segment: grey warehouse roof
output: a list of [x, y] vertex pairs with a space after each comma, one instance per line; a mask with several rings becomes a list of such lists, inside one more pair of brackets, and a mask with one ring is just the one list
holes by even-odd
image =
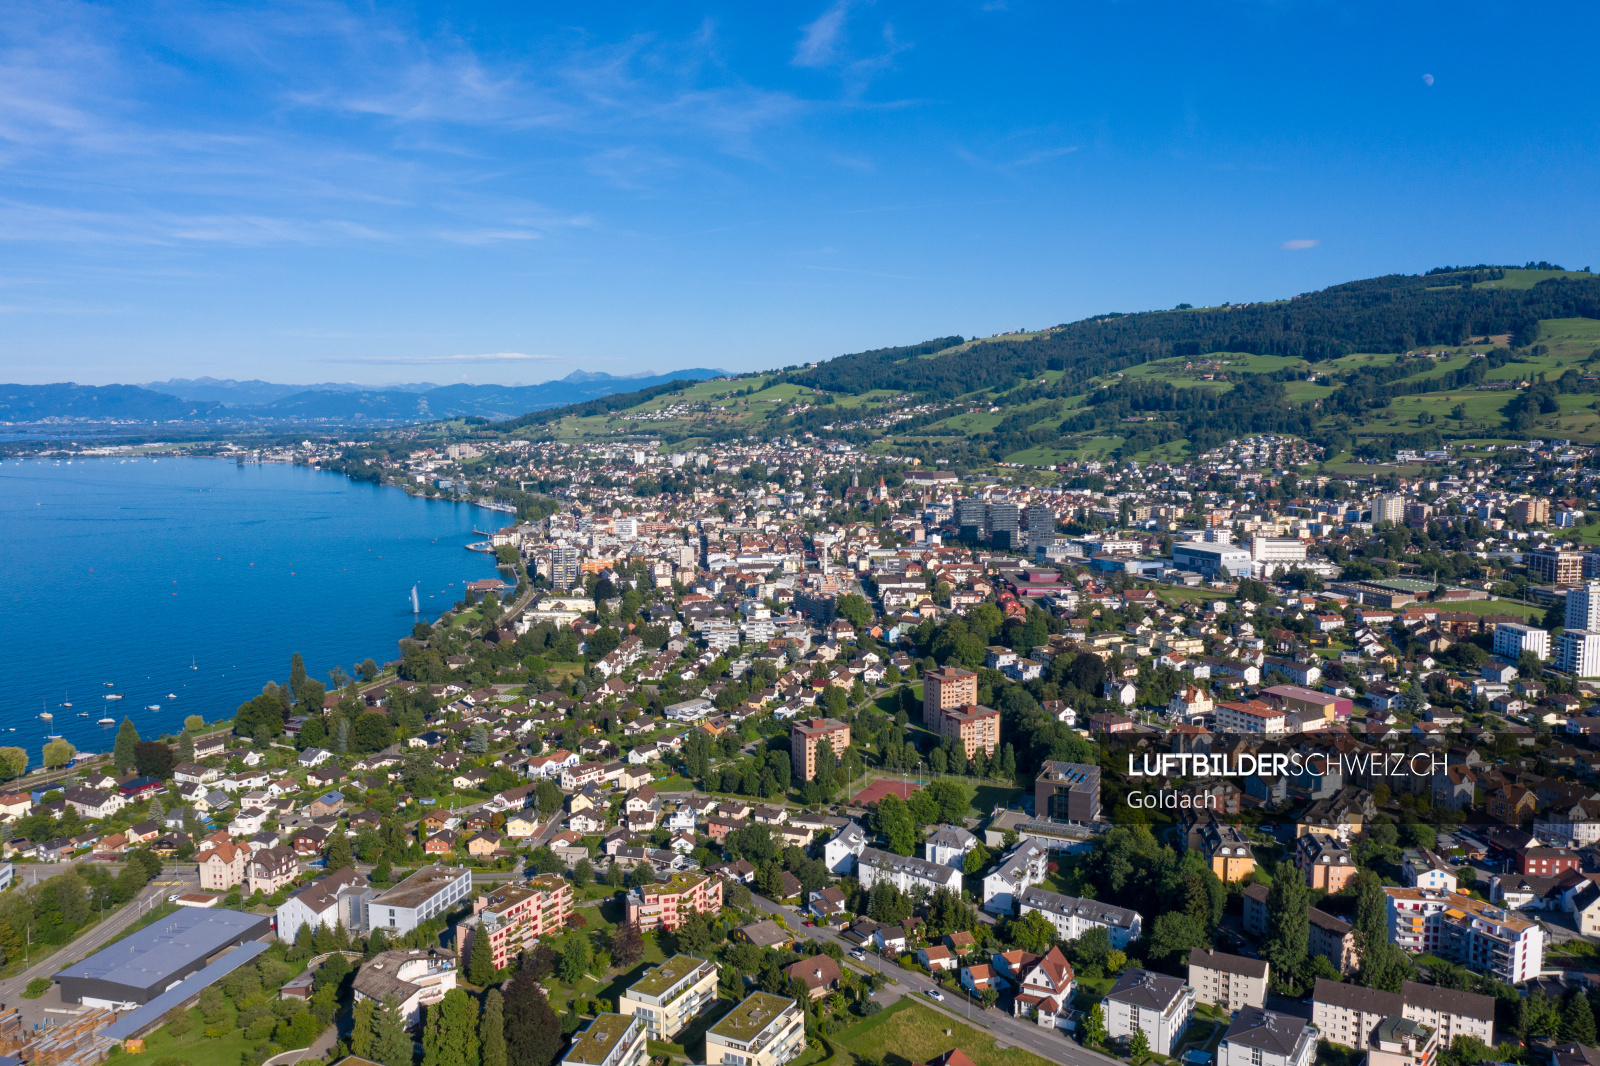
[[269, 917], [218, 908], [183, 908], [57, 974], [56, 979], [70, 978], [103, 981], [142, 991], [165, 986], [181, 971], [243, 939], [253, 939], [271, 930]]

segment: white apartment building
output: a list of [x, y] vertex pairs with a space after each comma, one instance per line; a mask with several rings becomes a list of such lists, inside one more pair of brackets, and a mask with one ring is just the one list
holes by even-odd
[[1041, 913], [1057, 930], [1062, 941], [1073, 940], [1094, 928], [1106, 928], [1113, 948], [1124, 950], [1128, 943], [1142, 936], [1142, 917], [1138, 912], [1099, 901], [1068, 896], [1029, 886], [1018, 898], [1018, 916], [1035, 911]]
[[857, 856], [856, 873], [863, 889], [870, 889], [880, 881], [888, 881], [904, 892], [924, 889], [930, 892], [939, 888], [945, 888], [959, 895], [962, 890], [963, 873], [960, 869], [913, 857], [903, 856], [870, 848], [863, 848]]
[[824, 863], [831, 874], [838, 876], [847, 876], [853, 872], [858, 856], [865, 850], [867, 841], [865, 833], [859, 825], [852, 820], [843, 825], [824, 846]]
[[383, 928], [390, 937], [402, 935], [435, 916], [445, 913], [472, 894], [472, 875], [469, 869], [431, 865], [418, 870], [403, 881], [372, 899], [368, 907], [368, 930]]
[[1583, 630], [1600, 631], [1600, 581], [1591, 580], [1569, 589], [1566, 598], [1564, 628], [1571, 630], [1579, 629]]
[[1046, 875], [1050, 852], [1041, 842], [1025, 837], [1002, 862], [983, 879], [983, 909], [993, 914], [1012, 915], [1015, 911], [1018, 898], [1025, 889], [1043, 882]]
[[618, 1002], [618, 1013], [624, 1016], [638, 1016], [644, 1023], [649, 1039], [670, 1042], [694, 1018], [716, 999], [719, 972], [716, 963], [690, 956], [679, 954], [648, 970], [623, 993]]
[[608, 1012], [599, 1014], [586, 1027], [575, 1034], [570, 1047], [560, 1061], [561, 1066], [643, 1066], [648, 1060], [646, 1029], [641, 1019]]
[[1387, 521], [1398, 524], [1403, 522], [1406, 508], [1408, 502], [1405, 497], [1396, 495], [1376, 496], [1372, 499], [1371, 522]]
[[1493, 1047], [1494, 1000], [1487, 996], [1405, 981], [1399, 994], [1364, 987], [1353, 983], [1317, 979], [1312, 996], [1312, 1022], [1318, 1028], [1321, 1038], [1347, 1047], [1364, 1048], [1368, 1046], [1373, 1029], [1387, 1017], [1400, 1017], [1425, 1024], [1453, 1040], [1457, 1036], [1472, 1036]]
[[707, 1066], [780, 1066], [802, 1053], [806, 1046], [804, 1013], [794, 1000], [762, 992], [755, 992], [742, 1001], [707, 1031], [705, 1038], [705, 1058]]
[[978, 843], [974, 835], [961, 827], [946, 825], [924, 840], [925, 857], [930, 861], [943, 865], [961, 868], [964, 864], [966, 856]]
[[1266, 1010], [1258, 1006], [1247, 1006], [1237, 1012], [1217, 1051], [1217, 1066], [1310, 1066], [1315, 1061], [1319, 1034], [1317, 1029], [1297, 1017]]
[[1250, 542], [1251, 559], [1257, 572], [1264, 577], [1268, 577], [1280, 571], [1291, 569], [1306, 562], [1307, 554], [1305, 542], [1297, 538], [1286, 538], [1254, 536]]
[[1494, 635], [1494, 653], [1513, 662], [1517, 661], [1524, 651], [1533, 652], [1540, 660], [1548, 660], [1550, 656], [1549, 633], [1543, 629], [1518, 623], [1497, 623]]
[[1107, 1034], [1113, 1038], [1131, 1038], [1135, 1032], [1144, 1032], [1151, 1051], [1168, 1056], [1172, 1055], [1192, 1017], [1195, 1004], [1195, 992], [1183, 980], [1133, 967], [1125, 969], [1113, 989], [1105, 998]]
[[1428, 952], [1514, 985], [1538, 975], [1543, 967], [1544, 937], [1542, 927], [1502, 908], [1459, 894], [1430, 889], [1386, 887], [1388, 924], [1392, 941], [1412, 954]]
[[1215, 711], [1216, 731], [1271, 735], [1289, 732], [1289, 715], [1283, 710], [1253, 700], [1248, 702], [1226, 701], [1217, 703]]
[[1264, 1007], [1267, 994], [1270, 967], [1266, 961], [1195, 947], [1188, 957], [1188, 984], [1194, 989], [1197, 1002], [1217, 1006], [1232, 1013], [1243, 1009]]
[[1558, 636], [1555, 658], [1557, 668], [1576, 677], [1585, 678], [1600, 676], [1600, 630], [1566, 629]]

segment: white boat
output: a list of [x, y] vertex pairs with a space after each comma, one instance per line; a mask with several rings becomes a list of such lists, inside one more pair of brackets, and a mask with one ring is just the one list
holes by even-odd
[[98, 725], [106, 726], [115, 725], [116, 723], [115, 719], [110, 717], [104, 717], [98, 720]]
[[88, 717], [90, 713], [86, 712], [79, 712], [78, 715], [80, 717]]
[[153, 710], [161, 710], [161, 704], [152, 704], [148, 705], [146, 709]]
[[40, 718], [48, 721], [53, 719], [53, 715], [49, 712], [41, 712]]
[[47, 734], [46, 737], [47, 740], [57, 740], [62, 739], [62, 736], [57, 734]]
[[170, 693], [169, 691], [168, 698], [170, 699], [174, 699], [178, 698], [175, 693]]
[[103, 683], [105, 687], [114, 687], [114, 682], [107, 682]]
[[103, 699], [110, 700], [120, 700], [124, 698], [122, 694], [106, 694]]
[[192, 655], [191, 670], [198, 670], [197, 662], [196, 658]]

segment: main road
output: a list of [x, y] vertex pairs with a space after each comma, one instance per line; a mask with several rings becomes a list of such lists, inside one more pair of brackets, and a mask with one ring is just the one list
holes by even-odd
[[[863, 960], [852, 960], [856, 966], [872, 969], [896, 981], [877, 993], [877, 998], [886, 1004], [911, 994], [921, 1005], [942, 1011], [957, 1021], [987, 1029], [995, 1039], [1011, 1046], [1020, 1046], [1062, 1066], [1127, 1066], [1123, 1062], [1082, 1047], [1058, 1029], [1044, 1027], [993, 1009], [984, 1009], [967, 1005], [956, 1007], [933, 999], [926, 993], [938, 987], [932, 979], [922, 973], [905, 969], [869, 952]], [[756, 894], [753, 898], [758, 906], [769, 913], [783, 916], [792, 929], [801, 930], [806, 919], [794, 908], [778, 904]], [[804, 931], [820, 941], [832, 941], [848, 952], [856, 948], [831, 930], [816, 926]]]

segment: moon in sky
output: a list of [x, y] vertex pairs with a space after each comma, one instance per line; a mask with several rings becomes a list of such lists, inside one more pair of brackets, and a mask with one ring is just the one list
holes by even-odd
[[1432, 74], [1423, 74], [1422, 79], [1425, 85], [1430, 86], [1434, 85], [1435, 79]]

